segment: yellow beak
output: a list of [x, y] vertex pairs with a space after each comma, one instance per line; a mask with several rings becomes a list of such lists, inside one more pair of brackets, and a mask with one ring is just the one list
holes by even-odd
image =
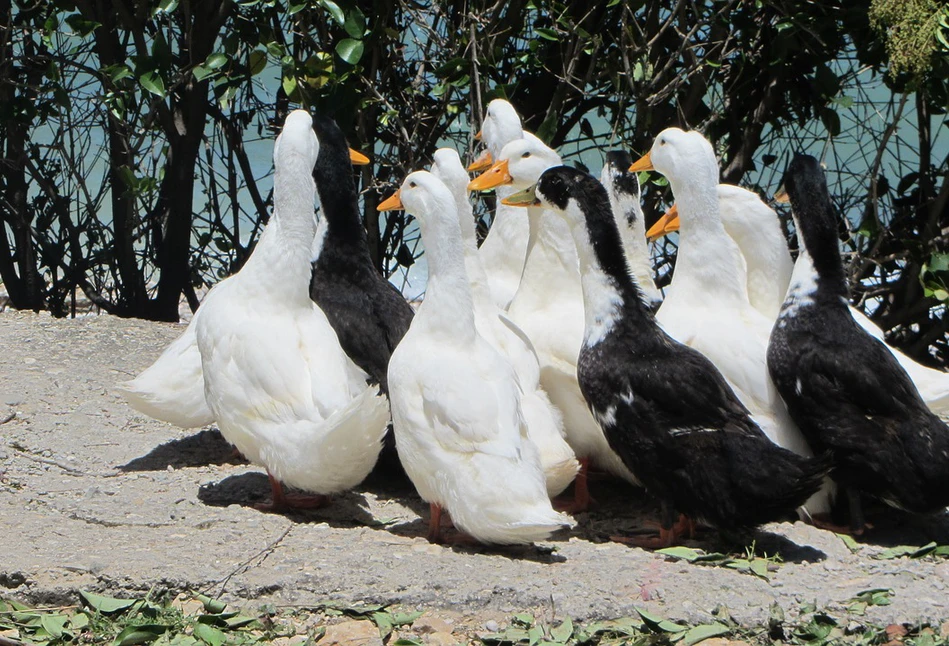
[[783, 184], [782, 184], [774, 195], [773, 199], [777, 202], [782, 203], [789, 203], [790, 199], [788, 194]]
[[485, 150], [466, 168], [470, 172], [479, 172], [488, 169], [492, 165], [493, 161], [492, 157], [489, 151]]
[[509, 172], [508, 160], [503, 160], [493, 165], [486, 171], [471, 181], [468, 185], [468, 190], [487, 190], [501, 185], [513, 183], [513, 179]]
[[352, 149], [349, 149], [350, 160], [353, 165], [367, 165], [370, 163], [370, 159], [365, 155], [359, 152]]
[[400, 196], [400, 191], [396, 191], [393, 195], [390, 196], [377, 206], [377, 211], [401, 210], [404, 209]]
[[501, 200], [502, 204], [510, 206], [524, 207], [540, 205], [540, 202], [536, 196], [536, 185], [511, 195]]
[[474, 135], [474, 139], [478, 141], [481, 141], [483, 137], [483, 129], [481, 129]]
[[648, 240], [653, 241], [664, 236], [676, 231], [680, 228], [680, 223], [676, 205], [674, 204], [646, 233]]
[[654, 170], [654, 167], [651, 161], [650, 153], [648, 153], [641, 158], [630, 166], [629, 171], [634, 172], [640, 172], [645, 171]]

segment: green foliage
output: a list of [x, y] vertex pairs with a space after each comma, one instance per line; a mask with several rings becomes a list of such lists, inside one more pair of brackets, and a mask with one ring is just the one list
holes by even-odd
[[917, 78], [925, 76], [932, 70], [934, 57], [938, 51], [949, 52], [946, 36], [949, 31], [949, 7], [936, 0], [872, 0], [869, 15], [874, 28], [884, 35], [890, 63], [889, 73], [893, 76], [905, 72]]
[[[903, 94], [869, 98], [864, 89], [893, 70], [888, 82], [896, 93], [915, 88], [909, 70], [887, 54], [867, 16], [870, 0], [805, 3], [723, 0], [686, 3], [672, 13], [660, 2], [573, 3], [562, 0], [395, 2], [384, 9], [369, 0], [213, 0], [182, 8], [176, 0], [155, 0], [132, 12], [129, 2], [44, 0], [12, 8], [5, 37], [9, 63], [0, 72], [0, 150], [12, 163], [0, 170], [0, 278], [14, 305], [70, 314], [78, 297], [111, 314], [176, 320], [182, 293], [195, 308], [199, 291], [239, 268], [251, 251], [269, 214], [269, 148], [285, 113], [295, 106], [315, 108], [336, 118], [354, 146], [373, 154], [373, 166], [361, 169], [358, 180], [372, 257], [379, 271], [398, 279], [420, 255], [417, 227], [401, 213], [379, 218], [374, 206], [407, 173], [427, 165], [436, 147], [450, 144], [469, 155], [488, 100], [506, 96], [520, 110], [526, 127], [561, 151], [566, 161], [596, 168], [599, 150], [619, 146], [642, 154], [661, 129], [673, 125], [702, 129], [720, 152], [723, 181], [756, 183], [767, 193], [791, 150], [858, 146], [860, 167], [850, 155], [830, 159], [833, 189], [849, 222], [866, 223], [850, 245], [855, 298], [867, 295], [876, 319], [918, 354], [947, 359], [944, 277], [932, 259], [948, 252], [940, 233], [946, 202], [938, 199], [947, 174], [945, 155], [936, 154], [939, 116], [949, 104], [949, 15], [931, 11], [936, 0], [873, 1], [876, 25], [887, 24], [890, 44], [902, 36], [891, 26], [925, 18], [934, 48], [914, 117], [919, 129], [913, 136], [885, 137], [890, 120], [906, 132]], [[652, 176], [644, 191], [644, 209], [650, 221], [670, 199], [667, 181]], [[666, 240], [657, 248], [660, 284], [667, 281], [676, 246]], [[477, 205], [486, 230], [491, 203]]]
[[764, 555], [760, 556], [756, 555], [754, 545], [747, 547], [744, 555], [727, 555], [715, 552], [707, 553], [700, 549], [695, 549], [683, 546], [677, 546], [657, 550], [657, 552], [673, 560], [681, 560], [700, 565], [724, 567], [755, 576], [766, 580], [770, 579], [770, 572], [776, 570], [781, 561], [780, 557]]

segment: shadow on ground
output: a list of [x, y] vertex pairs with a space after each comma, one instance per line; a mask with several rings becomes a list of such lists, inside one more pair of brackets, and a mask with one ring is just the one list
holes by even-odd
[[177, 468], [197, 467], [215, 464], [242, 464], [247, 463], [224, 438], [217, 429], [208, 429], [186, 437], [169, 441], [154, 448], [146, 455], [135, 459], [117, 468], [122, 471], [165, 471], [168, 467]]
[[[367, 501], [360, 492], [350, 491], [332, 496], [329, 505], [316, 509], [299, 510], [295, 509], [284, 512], [275, 512], [294, 522], [302, 523], [323, 522], [335, 527], [349, 528], [356, 526], [380, 527], [384, 526], [371, 515]], [[249, 472], [226, 477], [219, 482], [206, 484], [200, 487], [197, 496], [200, 501], [209, 506], [226, 507], [235, 504], [246, 507], [255, 508], [256, 504], [268, 502], [271, 497], [271, 488], [267, 475], [262, 472]]]

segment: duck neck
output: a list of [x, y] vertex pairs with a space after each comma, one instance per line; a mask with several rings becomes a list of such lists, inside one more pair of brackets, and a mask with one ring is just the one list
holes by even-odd
[[572, 223], [571, 230], [577, 251], [583, 296], [585, 320], [584, 346], [592, 346], [603, 340], [622, 318], [632, 321], [636, 328], [651, 324], [653, 314], [643, 301], [642, 295], [631, 276], [618, 229], [611, 213], [603, 210], [608, 204], [599, 205], [601, 213], [568, 212], [582, 208], [573, 201], [568, 207], [567, 219]]
[[471, 287], [473, 301], [480, 305], [493, 302], [487, 277], [478, 252], [477, 237], [472, 206], [463, 187], [460, 191], [452, 191], [458, 213], [465, 267]]
[[294, 156], [281, 161], [275, 171], [274, 180], [274, 206], [273, 215], [245, 266], [258, 267], [257, 273], [261, 280], [267, 281], [268, 293], [281, 300], [298, 298], [307, 301], [311, 270], [311, 254], [316, 231], [316, 221], [314, 209], [315, 188], [310, 169], [302, 157]]
[[[828, 200], [826, 213], [806, 213], [802, 230], [801, 214], [794, 217], [795, 224], [801, 243], [801, 248], [792, 276], [792, 288], [802, 282], [806, 283], [803, 272], [809, 272], [812, 276], [815, 294], [833, 301], [849, 302], [849, 287], [839, 250], [835, 220]], [[811, 205], [797, 207], [803, 209], [811, 209]]]
[[331, 143], [323, 146], [313, 172], [322, 210], [322, 216], [326, 223], [326, 228], [324, 242], [331, 242], [334, 246], [348, 248], [344, 257], [355, 257], [370, 262], [367, 234], [360, 216], [358, 204], [358, 196], [353, 178], [352, 167], [349, 157], [348, 148], [339, 150]]
[[654, 281], [641, 209], [638, 202], [638, 196], [620, 194], [615, 196], [611, 195], [611, 206], [615, 216], [618, 220], [617, 225], [630, 269], [635, 277], [637, 285], [646, 296], [653, 300], [659, 299], [660, 295]]
[[[519, 287], [515, 299], [521, 301], [526, 297], [535, 298], [541, 295], [570, 289], [569, 283], [578, 284], [580, 279], [577, 261], [577, 251], [568, 226], [563, 219], [545, 211], [541, 207], [528, 207], [529, 231], [527, 253]], [[553, 288], [551, 282], [555, 280], [560, 283]]]
[[[419, 311], [420, 321], [437, 320], [437, 324], [430, 325], [430, 333], [444, 333], [456, 340], [471, 340], [476, 335], [472, 293], [465, 265], [462, 239], [458, 219], [437, 216], [418, 220], [422, 235], [428, 267], [428, 278], [425, 297]], [[447, 205], [439, 205], [443, 213], [452, 213]]]
[[704, 182], [691, 176], [687, 182], [678, 182], [670, 180], [680, 215], [679, 244], [675, 270], [671, 284], [670, 297], [677, 291], [687, 292], [691, 298], [702, 294], [713, 296], [719, 304], [729, 302], [740, 305], [748, 304], [745, 266], [740, 251], [735, 243], [727, 234], [721, 219], [717, 189], [717, 178], [711, 174]]

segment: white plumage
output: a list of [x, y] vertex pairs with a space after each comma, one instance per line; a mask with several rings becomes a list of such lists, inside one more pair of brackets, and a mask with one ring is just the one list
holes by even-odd
[[521, 405], [529, 437], [539, 450], [549, 496], [553, 497], [562, 492], [573, 480], [579, 468], [572, 449], [564, 439], [563, 422], [559, 411], [551, 402], [540, 383], [540, 368], [536, 353], [527, 335], [505, 315], [492, 298], [485, 271], [478, 253], [472, 209], [467, 193], [468, 176], [455, 149], [443, 148], [435, 152], [432, 174], [442, 180], [451, 193], [458, 212], [464, 256], [464, 262], [471, 288], [476, 325], [479, 333], [511, 364], [522, 392]]
[[214, 417], [205, 400], [201, 358], [196, 342], [195, 328], [201, 309], [199, 309], [186, 328], [162, 353], [149, 367], [132, 380], [119, 384], [117, 389], [134, 409], [150, 417], [184, 428], [191, 428], [205, 426], [214, 423]]
[[[479, 252], [492, 296], [502, 311], [508, 308], [520, 282], [527, 252], [529, 232], [527, 222], [517, 209], [501, 204], [501, 199], [513, 192], [506, 187], [498, 189], [496, 207], [489, 231], [479, 248]], [[495, 99], [489, 103], [481, 131], [482, 141], [486, 148], [485, 165], [498, 158], [501, 150], [507, 143], [525, 137], [538, 141], [533, 135], [522, 130], [520, 118], [512, 105], [504, 99]]]
[[[804, 436], [793, 422], [768, 373], [766, 356], [773, 320], [751, 305], [748, 293], [746, 264], [737, 244], [726, 232], [720, 214], [717, 160], [708, 141], [698, 133], [669, 128], [661, 132], [654, 142], [645, 165], [663, 174], [670, 181], [680, 218], [680, 239], [676, 268], [657, 317], [664, 330], [677, 340], [699, 351], [714, 363], [761, 428], [774, 443], [800, 454], [812, 455]], [[810, 512], [826, 511], [830, 508], [827, 496], [819, 494], [807, 504]]]
[[223, 435], [251, 461], [265, 467], [274, 479], [310, 492], [329, 494], [355, 486], [368, 474], [377, 459], [388, 418], [386, 400], [365, 384], [366, 375], [343, 353], [336, 335], [322, 311], [309, 298], [311, 250], [316, 229], [313, 205], [315, 191], [311, 174], [320, 147], [307, 112], [300, 110], [290, 113], [275, 146], [274, 214], [242, 271], [213, 287], [202, 305], [195, 329], [202, 360], [206, 399]]
[[[513, 369], [476, 330], [471, 292], [464, 263], [460, 229], [453, 197], [445, 185], [431, 174], [420, 170], [407, 176], [398, 194], [405, 209], [418, 218], [429, 265], [429, 278], [425, 298], [403, 340], [390, 358], [388, 376], [394, 429], [401, 462], [423, 499], [440, 508], [447, 509], [456, 527], [485, 543], [521, 544], [546, 539], [554, 530], [574, 525], [569, 516], [553, 511], [546, 490], [538, 448], [529, 440], [520, 406], [520, 395]], [[401, 208], [392, 197], [379, 208]]]
[[[588, 460], [604, 470], [635, 483], [635, 478], [609, 446], [600, 426], [594, 418], [581, 392], [577, 378], [577, 362], [584, 335], [584, 309], [577, 249], [568, 226], [560, 217], [544, 217], [542, 208], [530, 207], [526, 209], [530, 225], [528, 253], [520, 285], [508, 311], [509, 316], [530, 338], [540, 363], [540, 380], [550, 399], [563, 415], [566, 438], [578, 458]], [[496, 164], [485, 175], [491, 185], [505, 181], [511, 193], [533, 186], [546, 169], [562, 164], [558, 154], [538, 140], [523, 138], [505, 145]], [[582, 508], [585, 502], [577, 500], [578, 507]], [[481, 177], [472, 182], [477, 188]]]

